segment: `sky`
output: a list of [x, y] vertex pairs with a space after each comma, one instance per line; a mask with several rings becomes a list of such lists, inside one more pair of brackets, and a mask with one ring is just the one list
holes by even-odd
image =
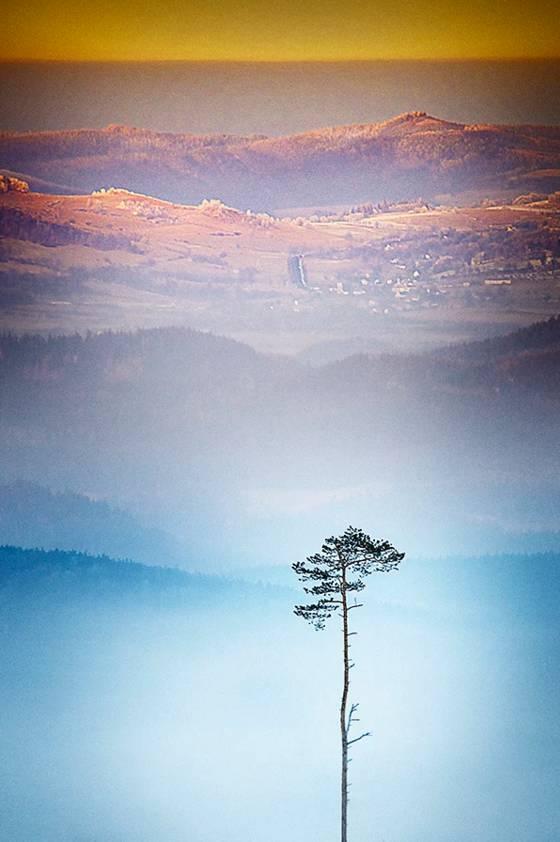
[[24, 5], [12, 3], [3, 11], [3, 37], [0, 46], [0, 60], [124, 61], [183, 60], [297, 61], [319, 60], [521, 58], [560, 56], [560, 19], [551, 0], [535, 0], [529, 5], [523, 0], [453, 0], [348, 0], [344, 4], [337, 0], [277, 0], [269, 6], [260, 0], [221, 0], [215, 3], [172, 0], [69, 0], [28, 0]]

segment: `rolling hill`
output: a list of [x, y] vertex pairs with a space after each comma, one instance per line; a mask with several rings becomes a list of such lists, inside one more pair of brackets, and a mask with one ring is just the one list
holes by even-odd
[[[23, 603], [29, 611], [41, 606], [55, 611], [61, 603], [68, 605], [77, 600], [87, 599], [93, 611], [107, 607], [109, 601], [121, 605], [138, 600], [148, 600], [161, 609], [165, 605], [175, 607], [181, 603], [192, 608], [198, 603], [206, 604], [210, 601], [236, 597], [242, 594], [263, 596], [267, 590], [257, 585], [189, 572], [165, 565], [166, 558], [161, 557], [163, 564], [151, 566], [126, 559], [117, 559], [104, 555], [94, 555], [73, 550], [56, 550], [29, 549], [8, 545], [0, 545], [0, 599], [12, 610], [21, 609]], [[268, 591], [270, 597], [274, 595], [271, 587]]]
[[[309, 368], [289, 358], [269, 357], [228, 339], [177, 329], [80, 336], [2, 338], [0, 345], [0, 458], [7, 474], [62, 490], [68, 488], [137, 514], [137, 519], [171, 535], [208, 569], [292, 553], [307, 531], [330, 530], [340, 516], [375, 518], [398, 534], [405, 534], [411, 546], [447, 552], [558, 548], [558, 408], [560, 403], [558, 318], [516, 336], [442, 350], [432, 354], [360, 356], [319, 368]], [[42, 528], [52, 545], [81, 536], [80, 547], [94, 547], [84, 539], [91, 508], [68, 496], [42, 502], [43, 511], [68, 511], [63, 534], [47, 522]], [[105, 517], [113, 548], [135, 528], [130, 519], [114, 515]], [[91, 529], [102, 530], [103, 511], [91, 512]], [[38, 510], [29, 522], [39, 541]], [[95, 547], [110, 547], [108, 530], [104, 546], [98, 534]]]
[[[218, 200], [204, 200], [198, 205], [181, 204], [112, 187], [81, 196], [31, 192], [23, 181], [0, 175], [0, 328], [55, 331], [145, 327], [184, 324], [229, 335], [283, 352], [330, 340], [346, 342], [357, 337], [385, 331], [376, 316], [391, 314], [386, 322], [409, 318], [434, 333], [434, 307], [444, 335], [446, 322], [457, 322], [456, 338], [479, 336], [477, 324], [488, 324], [487, 336], [502, 322], [506, 329], [557, 313], [558, 289], [554, 276], [560, 265], [560, 194], [524, 194], [507, 203], [487, 203], [466, 207], [420, 202], [366, 204], [331, 213], [284, 217], [235, 209]], [[305, 260], [302, 277], [293, 271], [294, 254]], [[423, 341], [419, 330], [410, 329], [408, 346]]]
[[256, 210], [386, 199], [392, 200], [472, 190], [491, 191], [535, 187], [549, 193], [560, 184], [560, 131], [557, 127], [472, 125], [444, 121], [420, 112], [410, 112], [381, 123], [328, 128], [285, 137], [171, 134], [113, 125], [104, 129], [30, 133], [3, 133], [0, 137], [0, 165], [25, 177], [64, 185], [77, 193], [116, 186], [189, 205], [214, 196], [233, 206]]
[[164, 558], [166, 563], [187, 567], [189, 562], [185, 547], [181, 550], [171, 538], [162, 531], [148, 528], [129, 513], [108, 505], [105, 501], [92, 499], [86, 495], [65, 491], [56, 493], [37, 484], [19, 481], [0, 485], [0, 544], [106, 554], [118, 558], [131, 557], [140, 562], [157, 565]]

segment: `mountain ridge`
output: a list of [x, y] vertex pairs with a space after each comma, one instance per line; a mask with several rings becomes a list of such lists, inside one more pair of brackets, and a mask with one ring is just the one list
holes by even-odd
[[[36, 336], [4, 337], [0, 343], [1, 459], [5, 472], [55, 488], [70, 488], [94, 498], [116, 501], [139, 519], [173, 536], [185, 549], [185, 556], [207, 570], [293, 556], [315, 530], [325, 531], [341, 511], [366, 523], [374, 510], [384, 531], [403, 534], [413, 551], [445, 553], [515, 546], [521, 532], [531, 533], [523, 546], [556, 549], [558, 451], [558, 410], [560, 402], [558, 323], [541, 326], [540, 354], [526, 353], [537, 341], [526, 334], [517, 352], [495, 346], [486, 356], [452, 352], [442, 355], [354, 357], [318, 368], [305, 367], [288, 358], [270, 357], [223, 338], [177, 329], [48, 338]], [[108, 536], [90, 547], [109, 550]], [[518, 464], [511, 464], [511, 452], [521, 453]], [[398, 450], [395, 458], [386, 456], [397, 441]], [[53, 452], [58, 454], [57, 463], [47, 462]], [[61, 538], [52, 529], [51, 545]], [[406, 504], [411, 516], [401, 518]]]
[[124, 126], [66, 131], [0, 133], [0, 165], [8, 170], [24, 173], [43, 182], [68, 185], [77, 192], [90, 192], [101, 187], [117, 186], [175, 201], [196, 203], [213, 195], [234, 206], [264, 210], [318, 203], [404, 198], [435, 195], [442, 192], [458, 193], [473, 185], [479, 189], [508, 189], [510, 179], [517, 178], [517, 186], [534, 183], [534, 173], [549, 173], [545, 178], [554, 188], [560, 181], [560, 127], [546, 126], [470, 124], [447, 121], [416, 110], [381, 122], [327, 127], [286, 136], [169, 133]]

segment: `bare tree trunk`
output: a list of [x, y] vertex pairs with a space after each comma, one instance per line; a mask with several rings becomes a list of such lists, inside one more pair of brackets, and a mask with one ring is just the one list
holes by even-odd
[[348, 798], [348, 735], [347, 706], [349, 687], [349, 638], [348, 609], [346, 587], [346, 569], [343, 565], [341, 594], [342, 600], [343, 640], [343, 657], [344, 661], [343, 678], [343, 686], [340, 711], [341, 755], [341, 842], [347, 842], [347, 820]]

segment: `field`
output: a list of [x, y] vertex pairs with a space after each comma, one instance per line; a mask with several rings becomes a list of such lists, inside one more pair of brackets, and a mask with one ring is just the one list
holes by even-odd
[[[235, 210], [214, 199], [196, 206], [181, 205], [121, 190], [99, 191], [87, 196], [62, 196], [10, 190], [0, 196], [2, 310], [0, 328], [42, 332], [113, 328], [117, 329], [182, 324], [231, 335], [266, 351], [299, 353], [328, 342], [332, 353], [346, 350], [413, 349], [500, 333], [555, 313], [560, 308], [559, 249], [560, 214], [557, 196], [529, 196], [512, 204], [471, 207], [435, 206], [420, 202], [360, 206], [343, 210], [279, 217]], [[299, 277], [288, 264], [299, 254], [303, 273]]]

